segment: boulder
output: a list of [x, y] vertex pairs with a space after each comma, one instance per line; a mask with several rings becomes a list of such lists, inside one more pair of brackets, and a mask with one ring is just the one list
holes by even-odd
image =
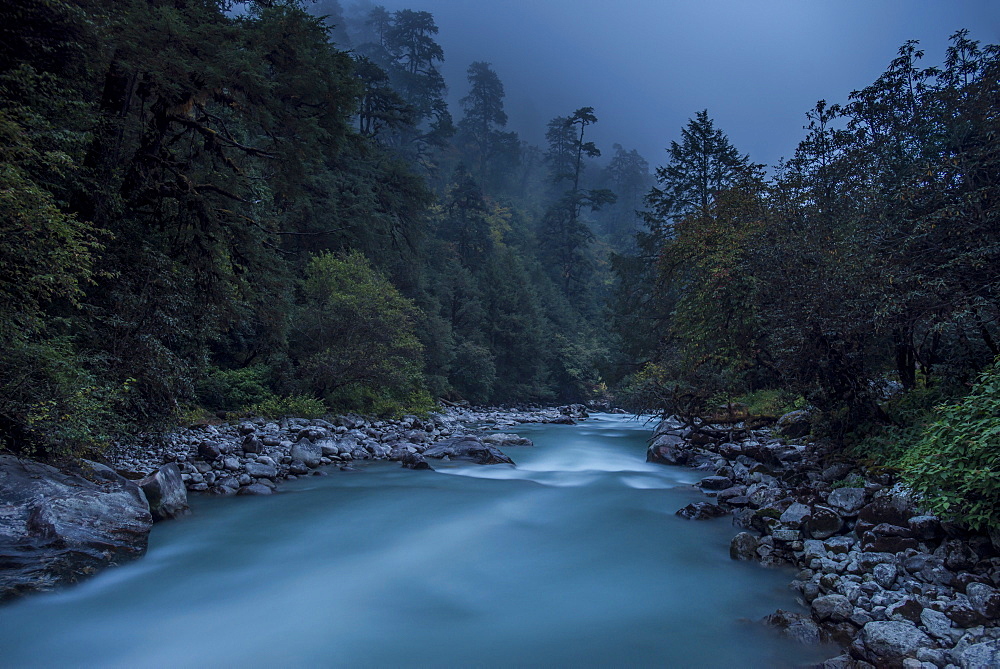
[[958, 658], [959, 666], [963, 669], [980, 669], [986, 667], [996, 667], [1000, 666], [1000, 640], [995, 639], [970, 645], [960, 652]]
[[494, 446], [484, 443], [478, 438], [471, 436], [464, 436], [460, 437], [454, 437], [440, 441], [425, 450], [423, 456], [431, 458], [441, 458], [448, 457], [454, 460], [469, 460], [483, 465], [494, 464], [514, 464], [510, 458]]
[[501, 433], [487, 435], [481, 438], [484, 443], [492, 445], [498, 448], [527, 446], [528, 447], [534, 446], [533, 442], [529, 439], [520, 436], [516, 434]]
[[832, 490], [827, 499], [828, 505], [845, 517], [855, 517], [865, 504], [865, 490], [862, 488], [854, 488], [845, 487]]
[[757, 556], [756, 552], [759, 542], [758, 538], [754, 535], [748, 532], [741, 532], [732, 539], [730, 546], [730, 556], [732, 560], [748, 561], [755, 560]]
[[1000, 617], [1000, 593], [994, 588], [988, 585], [978, 582], [968, 583], [966, 593], [973, 608], [983, 617], [989, 619], [995, 619]]
[[63, 583], [71, 583], [104, 567], [141, 556], [145, 551], [153, 519], [142, 488], [101, 464], [84, 462], [81, 466], [62, 471], [48, 465], [7, 455], [0, 455], [0, 573], [0, 601]]
[[818, 645], [821, 641], [821, 636], [819, 628], [809, 616], [802, 614], [779, 610], [761, 619], [764, 624], [774, 628], [783, 636], [805, 645]]
[[257, 462], [251, 462], [246, 464], [245, 468], [248, 475], [255, 478], [275, 479], [278, 475], [277, 469], [274, 465]]
[[702, 479], [699, 484], [704, 490], [720, 491], [732, 487], [733, 482], [730, 478], [723, 476], [710, 476]]
[[832, 594], [818, 597], [813, 600], [811, 605], [818, 620], [823, 621], [841, 622], [849, 619], [853, 613], [854, 608], [850, 601], [846, 596], [837, 594]]
[[148, 502], [150, 512], [154, 521], [171, 519], [190, 512], [187, 496], [187, 490], [181, 476], [180, 469], [176, 463], [168, 463], [137, 483], [143, 491]]
[[689, 456], [684, 439], [674, 434], [663, 434], [655, 438], [647, 450], [646, 462], [678, 466], [686, 464]]
[[258, 483], [252, 483], [252, 484], [239, 488], [236, 494], [244, 496], [247, 495], [254, 495], [258, 496], [269, 495], [273, 493], [273, 490], [268, 486]]
[[797, 410], [785, 414], [779, 417], [775, 427], [779, 433], [783, 436], [795, 439], [806, 436], [811, 432], [812, 426], [812, 414], [807, 410]]
[[416, 470], [432, 470], [431, 466], [426, 461], [422, 455], [407, 451], [400, 459], [403, 468], [406, 468]]
[[676, 512], [676, 515], [689, 520], [706, 520], [723, 516], [728, 515], [728, 510], [717, 505], [706, 502], [695, 502], [684, 507]]
[[293, 461], [299, 461], [311, 468], [318, 467], [321, 463], [321, 459], [323, 456], [323, 450], [321, 446], [306, 438], [302, 438], [293, 445], [290, 454]]
[[851, 653], [858, 659], [866, 660], [879, 667], [902, 667], [904, 658], [915, 658], [919, 649], [934, 646], [933, 640], [910, 623], [895, 621], [874, 621], [866, 624], [851, 649]]
[[803, 529], [806, 535], [816, 539], [826, 539], [835, 535], [840, 532], [843, 526], [843, 522], [840, 516], [831, 509], [819, 506], [812, 508], [812, 512], [803, 525]]

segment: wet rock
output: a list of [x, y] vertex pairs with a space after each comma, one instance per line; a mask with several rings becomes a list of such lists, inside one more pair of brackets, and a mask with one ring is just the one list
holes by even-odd
[[706, 490], [720, 491], [732, 487], [733, 482], [730, 478], [723, 476], [710, 476], [704, 478], [699, 482], [699, 486]]
[[485, 443], [501, 449], [505, 447], [530, 447], [534, 446], [532, 440], [520, 436], [516, 434], [504, 433], [498, 433], [484, 436], [481, 440]]
[[85, 462], [72, 470], [61, 471], [49, 465], [0, 454], [0, 508], [4, 522], [0, 527], [0, 552], [3, 556], [3, 567], [0, 573], [0, 601], [63, 582], [70, 583], [108, 565], [139, 557], [145, 552], [152, 519], [146, 499], [140, 487], [101, 464]]
[[914, 516], [908, 520], [908, 527], [912, 532], [914, 537], [924, 541], [932, 541], [940, 538], [944, 536], [943, 528], [940, 521], [937, 517], [929, 515]]
[[741, 532], [732, 539], [730, 546], [730, 556], [732, 560], [748, 561], [755, 560], [757, 556], [756, 552], [759, 542], [758, 538], [754, 535], [748, 532]]
[[258, 483], [254, 483], [240, 488], [239, 489], [236, 494], [245, 496], [248, 495], [255, 495], [260, 496], [273, 494], [273, 490], [268, 486]]
[[181, 478], [180, 469], [176, 463], [170, 463], [160, 467], [157, 471], [138, 482], [146, 497], [153, 520], [157, 521], [174, 518], [190, 512], [187, 496], [187, 489]]
[[689, 520], [706, 520], [723, 516], [728, 515], [729, 512], [724, 508], [708, 502], [694, 502], [677, 511], [676, 515]]
[[677, 466], [686, 464], [688, 460], [688, 453], [686, 449], [684, 440], [679, 436], [671, 434], [657, 436], [647, 450], [646, 462]]
[[426, 461], [423, 456], [417, 453], [406, 452], [401, 458], [402, 467], [415, 470], [432, 470], [431, 466]]
[[851, 653], [855, 657], [872, 663], [879, 667], [902, 667], [904, 658], [915, 658], [917, 651], [921, 648], [935, 645], [932, 640], [925, 634], [911, 624], [897, 621], [873, 621], [864, 626], [858, 638], [851, 648]]
[[476, 437], [466, 436], [450, 438], [439, 442], [424, 451], [424, 457], [435, 458], [443, 458], [447, 456], [452, 459], [470, 460], [479, 464], [487, 465], [492, 464], [514, 464], [512, 460], [497, 448], [489, 444], [485, 444]]
[[805, 645], [817, 645], [822, 641], [819, 627], [810, 617], [803, 614], [779, 610], [761, 619], [763, 623], [778, 630], [781, 635]]

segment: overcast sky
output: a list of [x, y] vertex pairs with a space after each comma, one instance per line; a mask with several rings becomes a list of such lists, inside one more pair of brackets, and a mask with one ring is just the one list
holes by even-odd
[[819, 99], [843, 103], [851, 91], [868, 85], [883, 71], [905, 39], [919, 39], [928, 64], [941, 63], [949, 34], [964, 27], [981, 43], [1000, 43], [1000, 0], [404, 0], [380, 0], [386, 8], [424, 10], [434, 14], [446, 60], [443, 67], [456, 120], [462, 115], [456, 101], [466, 93], [465, 70], [473, 60], [490, 61], [506, 87], [509, 125], [525, 139], [541, 145], [547, 120], [592, 105], [599, 119], [592, 137], [607, 157], [614, 142], [636, 149], [655, 167], [665, 161], [665, 148], [695, 111], [705, 108], [740, 151], [750, 154], [752, 160], [770, 165], [791, 154], [802, 136], [806, 112]]

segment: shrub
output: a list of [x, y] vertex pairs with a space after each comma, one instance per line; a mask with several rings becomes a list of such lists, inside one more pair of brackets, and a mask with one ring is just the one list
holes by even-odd
[[258, 416], [272, 418], [292, 417], [313, 419], [323, 417], [327, 412], [327, 407], [321, 400], [305, 395], [294, 395], [286, 397], [271, 396], [246, 407], [240, 413], [249, 416]]
[[293, 322], [292, 356], [297, 362], [297, 377], [304, 393], [321, 396], [332, 408], [365, 412], [385, 412], [390, 404], [401, 409], [414, 394], [424, 390], [422, 347], [415, 334], [416, 307], [407, 299], [358, 252], [346, 254], [320, 254], [310, 261], [302, 287], [304, 300]]
[[918, 441], [901, 460], [903, 480], [916, 492], [922, 496], [924, 505], [932, 512], [980, 530], [1000, 526], [1000, 396], [1000, 358], [982, 374], [969, 395], [959, 402], [942, 404], [936, 408], [937, 419], [924, 428]]

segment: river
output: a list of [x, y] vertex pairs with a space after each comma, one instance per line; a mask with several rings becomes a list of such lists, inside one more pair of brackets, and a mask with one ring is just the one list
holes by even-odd
[[643, 462], [650, 426], [624, 416], [600, 415], [578, 426], [524, 425], [517, 432], [534, 440], [537, 446], [506, 449], [518, 467], [431, 462], [437, 471], [409, 471], [392, 462], [360, 463], [357, 470], [284, 483], [282, 495], [256, 498], [195, 498], [191, 517], [155, 525], [145, 559], [106, 571], [78, 586], [0, 607], [0, 666], [243, 667], [600, 667], [619, 666], [694, 667], [780, 667], [821, 660], [824, 652], [795, 645], [750, 622], [778, 608], [799, 610], [787, 586], [791, 574], [728, 559], [728, 543], [735, 531], [727, 519], [694, 523], [674, 516], [675, 510], [703, 496], [689, 487], [700, 474]]

